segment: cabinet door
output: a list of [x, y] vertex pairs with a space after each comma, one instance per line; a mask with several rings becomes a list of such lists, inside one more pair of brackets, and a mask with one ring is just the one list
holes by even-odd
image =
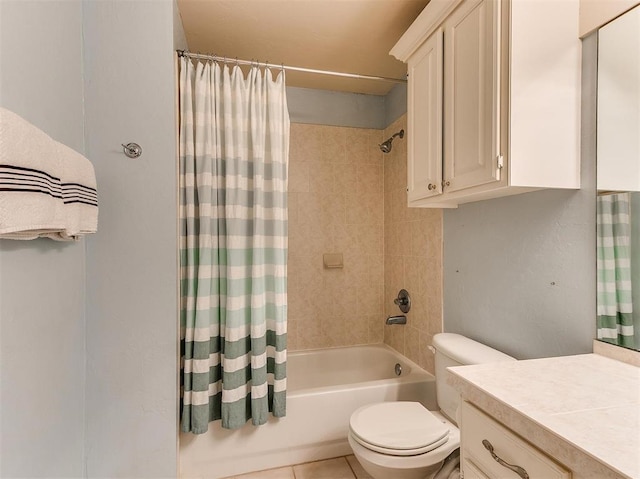
[[[521, 477], [552, 479], [571, 479], [571, 472], [565, 468], [486, 414], [467, 402], [463, 402], [460, 409], [461, 417], [461, 458], [466, 479], [468, 469], [472, 470], [474, 466], [486, 476], [492, 478], [512, 478], [517, 479]], [[483, 476], [476, 470], [471, 472], [471, 477], [478, 476]]]
[[444, 116], [445, 120], [444, 169], [445, 193], [494, 182], [500, 180], [500, 168], [498, 164], [500, 80], [500, 14], [501, 2], [493, 0], [465, 0], [446, 21], [444, 27], [444, 59], [445, 91]]
[[411, 138], [408, 144], [408, 202], [442, 194], [442, 127], [443, 33], [442, 29], [438, 29], [416, 52], [409, 61], [408, 68], [409, 79], [408, 94], [409, 113], [408, 118], [408, 131]]
[[487, 475], [482, 472], [475, 464], [468, 460], [461, 461], [461, 468], [464, 475], [464, 479], [491, 479]]

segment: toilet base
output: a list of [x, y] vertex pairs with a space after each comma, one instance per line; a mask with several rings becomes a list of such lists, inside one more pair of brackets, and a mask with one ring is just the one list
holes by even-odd
[[365, 460], [361, 457], [356, 457], [365, 471], [374, 479], [432, 479], [440, 469], [443, 462], [441, 462], [423, 469], [419, 469], [401, 470], [385, 468], [372, 463]]
[[356, 458], [366, 472], [375, 479], [432, 479], [441, 468], [448, 455], [459, 447], [459, 441], [451, 441], [450, 447], [442, 448], [437, 455], [429, 460], [420, 456], [388, 456], [371, 451], [360, 444], [352, 438], [350, 433], [348, 439], [351, 447]]

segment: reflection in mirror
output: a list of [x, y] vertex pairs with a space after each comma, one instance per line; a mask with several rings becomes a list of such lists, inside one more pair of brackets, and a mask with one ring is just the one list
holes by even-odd
[[597, 209], [597, 271], [598, 275], [597, 314], [597, 339], [630, 348], [640, 349], [640, 7], [637, 7], [600, 29], [598, 37], [597, 186], [598, 190]]

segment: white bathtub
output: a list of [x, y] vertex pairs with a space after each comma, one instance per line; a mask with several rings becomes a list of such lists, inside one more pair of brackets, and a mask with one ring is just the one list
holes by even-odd
[[[287, 416], [281, 419], [271, 418], [267, 424], [255, 428], [249, 423], [239, 430], [229, 431], [221, 428], [219, 421], [210, 423], [208, 432], [202, 435], [180, 434], [180, 477], [216, 479], [242, 473], [351, 454], [347, 439], [349, 417], [353, 411], [364, 404], [382, 401], [409, 400], [422, 402], [429, 409], [435, 409], [435, 378], [385, 345], [370, 345], [289, 353], [287, 367], [288, 382]], [[397, 362], [402, 366], [402, 374], [397, 377], [394, 370]]]

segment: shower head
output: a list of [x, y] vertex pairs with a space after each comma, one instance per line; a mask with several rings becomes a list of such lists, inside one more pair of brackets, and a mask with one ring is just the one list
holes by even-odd
[[380, 149], [384, 154], [389, 153], [392, 149], [392, 142], [395, 137], [398, 136], [402, 139], [404, 136], [404, 129], [403, 129], [398, 132], [394, 134], [388, 139], [382, 143], [378, 145]]

